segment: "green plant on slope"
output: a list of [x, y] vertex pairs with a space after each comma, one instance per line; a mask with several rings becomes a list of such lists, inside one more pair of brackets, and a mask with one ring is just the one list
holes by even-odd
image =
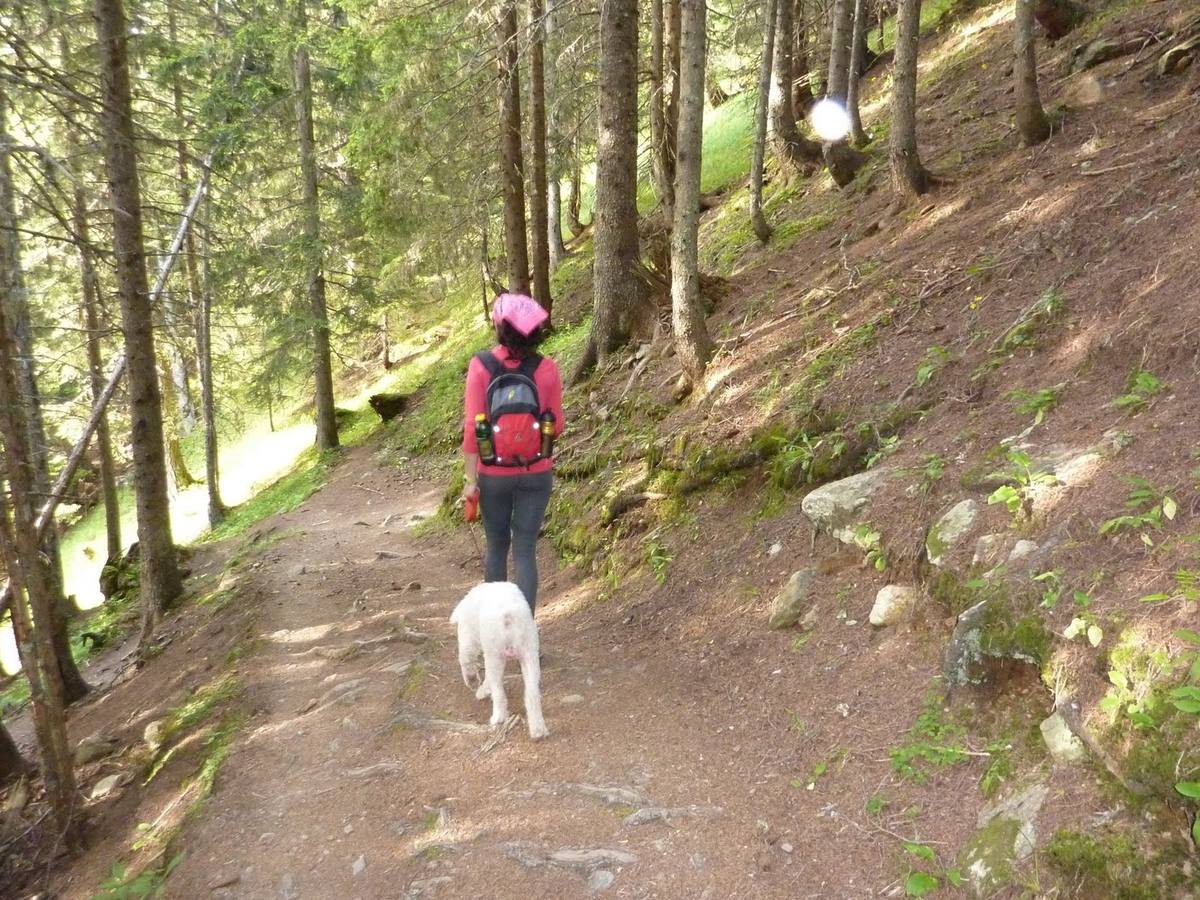
[[1146, 479], [1138, 476], [1133, 476], [1125, 479], [1131, 488], [1125, 503], [1127, 513], [1105, 521], [1100, 528], [1100, 535], [1114, 535], [1126, 530], [1140, 532], [1139, 536], [1143, 543], [1152, 548], [1153, 542], [1144, 529], [1161, 530], [1164, 518], [1169, 521], [1174, 520], [1177, 512], [1177, 504], [1167, 491], [1158, 488]]
[[865, 554], [867, 563], [879, 572], [885, 571], [888, 566], [888, 559], [886, 551], [882, 543], [882, 535], [869, 524], [864, 523], [856, 527], [854, 534], [854, 542]]
[[1006, 455], [1011, 467], [1005, 476], [1009, 483], [995, 489], [988, 499], [988, 505], [1003, 504], [1016, 521], [1023, 515], [1027, 518], [1031, 512], [1034, 493], [1037, 486], [1057, 484], [1057, 478], [1051, 473], [1034, 469], [1031, 457], [1023, 451], [1013, 448]]
[[924, 457], [922, 464], [916, 471], [919, 476], [918, 488], [922, 493], [929, 494], [943, 475], [946, 467], [946, 460], [938, 454], [932, 454]]
[[161, 897], [165, 889], [167, 879], [183, 859], [184, 853], [174, 856], [163, 868], [143, 871], [135, 876], [130, 875], [126, 866], [116, 862], [112, 867], [109, 875], [99, 886], [99, 891], [92, 900], [144, 900]]
[[924, 707], [908, 734], [906, 743], [891, 750], [889, 754], [894, 771], [904, 777], [923, 784], [928, 778], [931, 769], [948, 767], [967, 760], [969, 756], [965, 742], [966, 734], [962, 727], [946, 721], [943, 716], [942, 704], [945, 697], [932, 692], [927, 697]]
[[1183, 602], [1194, 603], [1200, 602], [1200, 570], [1184, 569], [1180, 568], [1171, 574], [1175, 585], [1172, 591], [1147, 595], [1141, 598], [1141, 602], [1154, 603], [1178, 600]]
[[656, 580], [661, 584], [665, 582], [670, 564], [674, 559], [674, 555], [668, 548], [657, 541], [652, 541], [647, 547], [647, 561]]
[[1032, 392], [1019, 389], [1010, 392], [1009, 396], [1014, 402], [1016, 411], [1023, 415], [1034, 415], [1034, 425], [1041, 424], [1047, 415], [1056, 405], [1064, 385], [1058, 385], [1050, 388], [1045, 388]]
[[[902, 844], [905, 853], [916, 861], [909, 865], [904, 884], [905, 896], [919, 898], [937, 891], [941, 885], [940, 879], [944, 877], [953, 887], [961, 887], [964, 881], [962, 874], [959, 870], [952, 868], [941, 872], [936, 853], [932, 848], [921, 842], [904, 840]], [[925, 870], [932, 868], [933, 872]]]
[[923, 386], [929, 383], [935, 374], [951, 362], [951, 354], [943, 347], [935, 345], [928, 348], [917, 368], [915, 379], [917, 386]]
[[1145, 407], [1153, 397], [1165, 390], [1166, 386], [1159, 378], [1149, 371], [1139, 369], [1133, 371], [1128, 378], [1125, 393], [1117, 397], [1112, 401], [1112, 405], [1125, 410], [1136, 413]]

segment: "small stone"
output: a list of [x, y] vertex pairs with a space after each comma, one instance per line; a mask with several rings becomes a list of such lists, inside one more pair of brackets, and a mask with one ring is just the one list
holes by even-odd
[[785, 853], [790, 854], [793, 852], [794, 848], [792, 844], [788, 842], [784, 842], [780, 844], [780, 849]]
[[590, 890], [598, 892], [604, 890], [612, 885], [615, 880], [615, 876], [612, 871], [605, 869], [598, 869], [592, 873], [588, 879], [587, 885]]
[[365, 872], [367, 865], [364, 855], [360, 855], [352, 864], [352, 874], [356, 877], [360, 876]]
[[232, 886], [238, 883], [241, 878], [240, 874], [235, 872], [218, 876], [209, 882], [207, 886], [210, 891], [215, 891]]
[[343, 829], [343, 833], [347, 835], [352, 834], [354, 830], [352, 824], [346, 824]]
[[773, 557], [777, 556], [782, 550], [782, 544], [778, 542], [772, 544], [768, 550], [768, 556]]
[[1084, 761], [1087, 756], [1086, 748], [1080, 739], [1073, 733], [1065, 720], [1059, 712], [1055, 712], [1041, 723], [1040, 730], [1048, 751], [1052, 759], [1059, 763], [1072, 764]]
[[918, 597], [918, 591], [913, 587], [898, 585], [888, 585], [879, 590], [869, 617], [870, 624], [879, 627], [894, 625], [901, 621], [914, 605]]
[[978, 505], [974, 499], [967, 499], [958, 503], [947, 512], [930, 528], [926, 541], [926, 548], [929, 561], [934, 567], [943, 565], [947, 553], [954, 549], [970, 532], [974, 526], [978, 513]]
[[103, 758], [112, 754], [117, 746], [116, 740], [99, 732], [83, 738], [78, 744], [75, 753], [75, 762], [77, 766], [82, 766]]
[[584, 696], [579, 694], [571, 694], [562, 697], [560, 702], [569, 705], [581, 703], [585, 700]]
[[112, 794], [122, 783], [122, 776], [119, 774], [115, 774], [104, 777], [97, 782], [90, 793], [90, 800], [100, 800]]
[[165, 720], [159, 720], [151, 721], [145, 728], [143, 732], [143, 740], [151, 750], [156, 750], [162, 745], [162, 734], [165, 724]]
[[1036, 542], [1022, 539], [1017, 541], [1008, 557], [1008, 562], [1014, 562], [1029, 556], [1037, 552], [1040, 547]]
[[816, 577], [812, 569], [805, 568], [794, 572], [783, 589], [773, 601], [768, 621], [768, 627], [774, 630], [784, 629], [796, 624], [808, 607], [810, 596]]
[[843, 543], [854, 544], [855, 528], [859, 521], [859, 514], [876, 491], [891, 474], [887, 469], [879, 468], [859, 473], [843, 479], [823, 485], [806, 495], [801, 505], [802, 511], [816, 527], [830, 534]]
[[1010, 550], [1011, 535], [1004, 533], [996, 533], [981, 536], [976, 542], [972, 564], [990, 569], [997, 565], [1006, 558]]
[[420, 582], [415, 580], [407, 583], [404, 589], [408, 592], [416, 592], [421, 590], [422, 586]]

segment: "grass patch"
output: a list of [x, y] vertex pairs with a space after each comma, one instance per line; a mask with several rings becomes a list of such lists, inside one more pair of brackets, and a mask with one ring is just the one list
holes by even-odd
[[931, 692], [926, 698], [925, 705], [910, 731], [906, 742], [889, 753], [893, 768], [900, 775], [918, 783], [924, 783], [935, 768], [945, 768], [968, 760], [965, 729], [946, 720], [942, 706], [945, 697]]
[[292, 471], [279, 479], [244, 503], [230, 510], [223, 522], [203, 537], [204, 542], [220, 541], [240, 535], [253, 525], [269, 517], [294, 510], [325, 484], [336, 457], [333, 453], [319, 457], [315, 450], [309, 449], [303, 453]]
[[240, 694], [242, 686], [239, 680], [231, 674], [226, 674], [201, 687], [185, 702], [168, 713], [163, 726], [161, 739], [164, 744], [174, 738], [192, 731], [212, 717], [215, 711]]

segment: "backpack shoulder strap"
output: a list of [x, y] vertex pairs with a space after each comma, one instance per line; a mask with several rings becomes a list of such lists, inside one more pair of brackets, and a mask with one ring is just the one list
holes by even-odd
[[522, 360], [517, 370], [519, 373], [532, 381], [536, 371], [542, 361], [543, 357], [536, 353], [531, 353]]
[[490, 380], [495, 378], [504, 370], [504, 366], [492, 351], [481, 351], [474, 356], [483, 366], [488, 373]]

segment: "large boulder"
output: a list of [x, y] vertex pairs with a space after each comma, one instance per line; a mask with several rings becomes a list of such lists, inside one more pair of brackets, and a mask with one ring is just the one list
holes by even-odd
[[941, 567], [945, 562], [947, 555], [955, 549], [971, 532], [978, 516], [979, 506], [974, 499], [966, 499], [956, 504], [937, 521], [929, 530], [926, 540], [926, 550], [929, 561], [932, 565]]
[[875, 468], [819, 487], [808, 494], [802, 502], [802, 510], [814, 525], [846, 544], [854, 544], [856, 526], [861, 523], [860, 513], [876, 491], [889, 477], [888, 470]]
[[1040, 668], [1050, 652], [1051, 638], [1037, 610], [1016, 610], [1000, 584], [993, 592], [961, 613], [942, 657], [942, 675], [948, 683], [955, 686], [978, 685], [988, 681], [994, 662], [1007, 660], [1022, 663]]
[[768, 622], [768, 627], [775, 630], [788, 628], [796, 624], [805, 613], [810, 603], [810, 598], [816, 575], [812, 569], [805, 568], [794, 572], [782, 590], [773, 601]]

